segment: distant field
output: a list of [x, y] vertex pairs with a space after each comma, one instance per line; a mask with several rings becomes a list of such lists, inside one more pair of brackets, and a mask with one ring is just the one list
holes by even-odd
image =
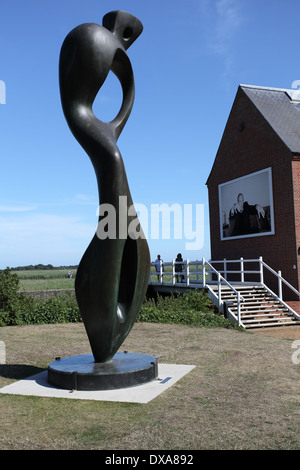
[[27, 270], [13, 271], [13, 273], [17, 274], [20, 281], [20, 290], [30, 291], [39, 290], [64, 289], [74, 288], [74, 283], [76, 272], [76, 270], [69, 270], [72, 274], [72, 278], [68, 279], [68, 275], [69, 269], [55, 269], [51, 270]]
[[[74, 285], [76, 270], [62, 269], [51, 269], [47, 270], [39, 269], [35, 269], [31, 270], [14, 270], [13, 273], [17, 274], [20, 280], [20, 290], [30, 291], [39, 290], [66, 289], [74, 288]], [[168, 283], [172, 282], [172, 266], [165, 265], [164, 270], [164, 276], [163, 278], [164, 282]], [[202, 280], [202, 274], [197, 275], [192, 273], [197, 269], [196, 265], [190, 265], [190, 281]], [[155, 267], [151, 266], [151, 280], [157, 283], [157, 278], [155, 274]], [[73, 274], [70, 280], [67, 276], [69, 271]]]

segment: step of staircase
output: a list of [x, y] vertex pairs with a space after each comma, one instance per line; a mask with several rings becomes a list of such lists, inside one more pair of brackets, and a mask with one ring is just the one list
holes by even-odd
[[[289, 309], [276, 298], [271, 295], [267, 289], [262, 286], [245, 285], [233, 285], [234, 289], [239, 292], [243, 298], [240, 305], [241, 320], [245, 329], [276, 326], [288, 326], [299, 325], [300, 323]], [[221, 285], [221, 296], [222, 302], [226, 302], [231, 313], [237, 317], [237, 295], [226, 285]], [[210, 288], [217, 296], [218, 292], [218, 285], [209, 285]]]

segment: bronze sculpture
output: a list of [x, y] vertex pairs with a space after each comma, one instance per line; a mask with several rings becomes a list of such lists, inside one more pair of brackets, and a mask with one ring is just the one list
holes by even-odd
[[[99, 191], [100, 207], [107, 204], [112, 205], [116, 212], [116, 237], [99, 238], [96, 232], [79, 265], [75, 282], [76, 297], [96, 363], [106, 363], [112, 359], [130, 331], [136, 319], [145, 296], [148, 284], [150, 269], [150, 259], [147, 241], [143, 235], [137, 237], [130, 233], [123, 237], [124, 229], [119, 220], [127, 220], [126, 230], [133, 219], [137, 219], [137, 214], [132, 212], [133, 205], [122, 157], [116, 143], [129, 116], [133, 105], [135, 89], [132, 67], [126, 51], [144, 29], [141, 22], [129, 13], [122, 11], [113, 11], [103, 17], [103, 26], [92, 23], [82, 24], [71, 31], [67, 36], [61, 48], [59, 71], [60, 88], [63, 111], [71, 132], [89, 156], [96, 174]], [[92, 105], [110, 70], [118, 77], [122, 87], [123, 99], [121, 107], [115, 119], [108, 123], [100, 121], [93, 113]], [[126, 207], [120, 206], [120, 199], [126, 202]], [[120, 217], [120, 210], [126, 211]], [[128, 216], [128, 207], [132, 208]], [[100, 223], [103, 213], [99, 218]]]

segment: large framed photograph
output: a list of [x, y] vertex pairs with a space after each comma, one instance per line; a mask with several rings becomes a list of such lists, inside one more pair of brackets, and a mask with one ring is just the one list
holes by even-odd
[[272, 172], [271, 167], [263, 170], [235, 179], [219, 185], [219, 201], [220, 223], [220, 230], [221, 240], [269, 235], [275, 234], [274, 219], [272, 179]]

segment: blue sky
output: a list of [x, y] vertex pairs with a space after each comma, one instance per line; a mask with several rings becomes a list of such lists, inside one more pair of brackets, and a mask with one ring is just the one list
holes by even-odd
[[[148, 239], [152, 261], [159, 252], [165, 261], [171, 260], [180, 251], [185, 259], [195, 260], [210, 256], [207, 181], [239, 83], [291, 89], [293, 81], [300, 79], [299, 59], [297, 54], [300, 7], [299, 1], [257, 0], [126, 0], [51, 0], [13, 0], [1, 4], [0, 53], [0, 78], [6, 85], [6, 104], [0, 104], [1, 139], [0, 144], [1, 165], [0, 178], [0, 268], [40, 263], [58, 265], [78, 264], [96, 229], [98, 197], [95, 175], [88, 157], [70, 132], [61, 109], [58, 80], [58, 62], [61, 45], [68, 32], [81, 23], [90, 22], [101, 24], [103, 15], [114, 9], [126, 10], [139, 18], [145, 27], [143, 33], [127, 51], [133, 66], [136, 86], [135, 105], [118, 142], [123, 158], [134, 202], [150, 207], [154, 204], [190, 204], [195, 210], [197, 204], [204, 206], [203, 248], [195, 250], [186, 250], [186, 239]], [[110, 75], [95, 102], [95, 115], [104, 121], [113, 119], [119, 108], [122, 95], [117, 79]]]

